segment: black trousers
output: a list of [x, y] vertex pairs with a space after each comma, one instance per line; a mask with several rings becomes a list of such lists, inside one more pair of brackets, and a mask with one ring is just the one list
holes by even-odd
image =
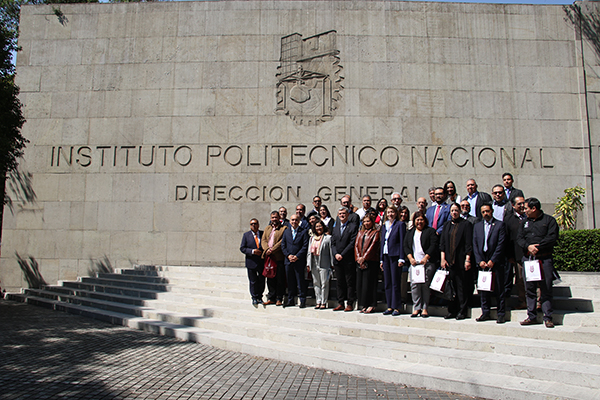
[[286, 276], [284, 264], [284, 260], [280, 260], [282, 261], [277, 261], [277, 270], [275, 278], [267, 278], [268, 295], [267, 296], [269, 301], [274, 301], [278, 300], [282, 301], [286, 291]]
[[491, 307], [491, 297], [493, 292], [495, 294], [497, 301], [497, 313], [498, 317], [505, 315], [505, 286], [506, 263], [497, 264], [492, 268], [494, 280], [494, 292], [480, 291], [482, 314], [489, 314]]
[[473, 268], [467, 271], [465, 271], [464, 264], [460, 266], [456, 265], [449, 265], [448, 272], [449, 270], [449, 276], [450, 284], [452, 284], [455, 296], [448, 306], [448, 312], [451, 314], [461, 314], [466, 316], [468, 311], [474, 288]]
[[353, 306], [356, 300], [356, 271], [355, 262], [353, 259], [349, 262], [343, 260], [337, 263], [334, 268], [335, 270], [337, 282], [337, 295], [339, 304], [343, 306], [346, 300], [349, 306]]
[[377, 307], [377, 290], [379, 266], [379, 262], [375, 261], [367, 261], [367, 269], [360, 269], [357, 263], [356, 274], [356, 281], [358, 297], [358, 304], [359, 308]]
[[297, 295], [301, 301], [306, 301], [306, 296], [308, 284], [305, 278], [306, 260], [301, 260], [294, 263], [290, 263], [286, 265], [286, 270], [288, 290], [288, 301], [293, 301]]
[[[526, 282], [526, 291], [527, 311], [529, 319], [537, 319], [537, 309], [536, 305], [537, 299], [537, 287], [539, 287], [541, 292], [540, 301], [543, 313], [543, 319], [550, 321], [552, 320], [553, 308], [552, 304], [553, 294], [553, 259], [542, 259], [543, 279], [544, 280], [535, 282]], [[523, 264], [529, 259], [524, 257], [523, 260]], [[525, 271], [523, 271], [524, 277], [525, 281]]]
[[253, 269], [247, 268], [247, 272], [249, 281], [249, 289], [251, 296], [253, 300], [262, 300], [262, 296], [265, 288], [265, 278], [262, 274], [264, 268], [264, 264], [262, 264]]

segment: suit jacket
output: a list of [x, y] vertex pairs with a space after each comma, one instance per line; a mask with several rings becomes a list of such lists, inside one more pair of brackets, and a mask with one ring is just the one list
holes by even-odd
[[291, 263], [288, 258], [289, 255], [295, 255], [299, 260], [293, 264], [299, 264], [305, 266], [307, 265], [306, 260], [309, 240], [308, 229], [298, 226], [295, 238], [293, 239], [292, 228], [286, 229], [283, 233], [281, 244], [281, 248], [284, 256], [285, 265], [290, 265]]
[[[436, 264], [439, 260], [439, 241], [437, 233], [433, 228], [429, 227], [425, 227], [421, 234], [421, 245], [425, 254], [429, 255], [430, 257], [429, 261]], [[413, 255], [413, 245], [416, 228], [413, 228], [407, 232], [404, 241], [404, 252], [406, 256]]]
[[506, 233], [506, 242], [507, 240], [506, 252], [507, 258], [511, 258], [515, 260], [515, 262], [520, 262], [524, 254], [523, 249], [518, 245], [517, 241], [519, 226], [528, 218], [524, 218], [523, 220], [516, 216], [515, 212], [513, 211], [505, 217], [504, 221]]
[[[275, 261], [281, 261], [285, 258], [281, 249], [281, 243], [284, 231], [289, 228], [281, 225], [280, 226], [275, 233], [274, 239], [274, 243], [271, 255]], [[266, 258], [266, 252], [269, 248], [268, 243], [270, 235], [273, 230], [272, 225], [268, 225], [265, 229], [263, 236], [263, 240], [261, 240], [261, 244], [263, 251], [262, 258]]]
[[[484, 192], [478, 192], [475, 210], [478, 221], [482, 221], [482, 216], [481, 211], [480, 209], [482, 205], [486, 203], [491, 205], [493, 201], [491, 196], [488, 194]], [[468, 196], [465, 198], [468, 199]]]
[[[441, 235], [440, 236], [440, 251], [445, 253], [445, 258], [448, 263], [462, 268], [464, 264], [467, 255], [472, 253], [473, 233], [473, 224], [466, 220], [460, 217], [456, 227], [456, 240], [452, 246], [450, 234], [451, 229], [455, 224], [451, 221], [445, 224]], [[449, 258], [449, 253], [454, 253], [454, 264]]]
[[492, 218], [491, 223], [492, 225], [489, 232], [487, 242], [488, 248], [486, 252], [483, 251], [485, 240], [485, 232], [484, 225], [485, 221], [481, 221], [475, 224], [473, 228], [473, 250], [477, 267], [481, 261], [492, 261], [496, 264], [502, 263], [505, 258], [505, 226], [503, 222]]
[[[240, 251], [245, 254], [245, 264], [246, 268], [251, 269], [256, 269], [259, 265], [263, 265], [263, 260], [262, 262], [261, 256], [252, 254], [253, 250], [261, 248], [257, 246], [255, 241], [254, 236], [252, 231], [246, 231], [243, 235], [240, 247]], [[263, 232], [259, 230], [257, 233], [259, 240], [259, 245], [262, 238]]]
[[[444, 225], [446, 221], [450, 220], [450, 207], [447, 203], [443, 203], [439, 212], [437, 229], [436, 230], [438, 234], [441, 234]], [[429, 207], [426, 211], [426, 216], [429, 222], [429, 226], [432, 227], [433, 225], [437, 203]]]
[[509, 202], [513, 203], [512, 202], [512, 200], [517, 197], [521, 197], [525, 198], [523, 191], [514, 187], [513, 186], [510, 192], [510, 196], [508, 198]]
[[342, 235], [341, 230], [341, 222], [337, 221], [333, 229], [332, 236], [332, 252], [334, 256], [334, 264], [338, 265], [340, 262], [335, 259], [335, 254], [340, 254], [343, 258], [342, 263], [347, 263], [354, 262], [354, 247], [358, 229], [358, 224], [351, 223], [347, 221], [346, 227]]
[[[388, 245], [388, 256], [398, 259], [402, 259], [406, 261], [404, 249], [404, 238], [406, 234], [406, 224], [402, 221], [395, 221], [391, 228], [387, 243]], [[380, 260], [383, 260], [383, 252], [386, 240], [385, 239], [387, 232], [387, 228], [385, 223], [382, 223], [381, 228], [380, 241], [381, 239], [380, 256]]]

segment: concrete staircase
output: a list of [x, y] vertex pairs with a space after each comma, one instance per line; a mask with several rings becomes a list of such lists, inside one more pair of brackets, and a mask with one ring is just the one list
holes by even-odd
[[[47, 286], [39, 290], [27, 289], [18, 294], [7, 294], [6, 298], [87, 316], [148, 331], [258, 356], [273, 358], [380, 380], [495, 399], [555, 399], [596, 399], [600, 397], [600, 313], [593, 311], [600, 309], [600, 275], [562, 273], [563, 283], [555, 287], [555, 321], [562, 325], [547, 330], [543, 325], [521, 327], [517, 322], [525, 318], [525, 311], [511, 311], [507, 324], [499, 325], [492, 321], [477, 324], [473, 318], [461, 321], [433, 317], [426, 319], [403, 315], [398, 317], [327, 310], [252, 306], [249, 294], [246, 273], [243, 268], [140, 266], [134, 269], [81, 278], [76, 282], [61, 282], [59, 286]], [[442, 316], [447, 312], [444, 307], [431, 307], [430, 314]], [[481, 310], [473, 309], [473, 315], [478, 316]]]

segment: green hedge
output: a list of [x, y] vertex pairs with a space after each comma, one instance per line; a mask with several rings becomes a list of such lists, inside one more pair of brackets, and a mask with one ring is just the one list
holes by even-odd
[[581, 230], [561, 231], [559, 235], [559, 240], [557, 245], [554, 250], [554, 264], [556, 269], [562, 271], [600, 272], [600, 229], [594, 230]]

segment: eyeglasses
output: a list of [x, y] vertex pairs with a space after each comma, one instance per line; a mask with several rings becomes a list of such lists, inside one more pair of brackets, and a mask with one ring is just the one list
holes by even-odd
[[496, 191], [498, 192], [493, 192], [494, 195], [500, 195], [504, 193], [503, 191]]
[[258, 225], [258, 223], [250, 223], [250, 225]]

